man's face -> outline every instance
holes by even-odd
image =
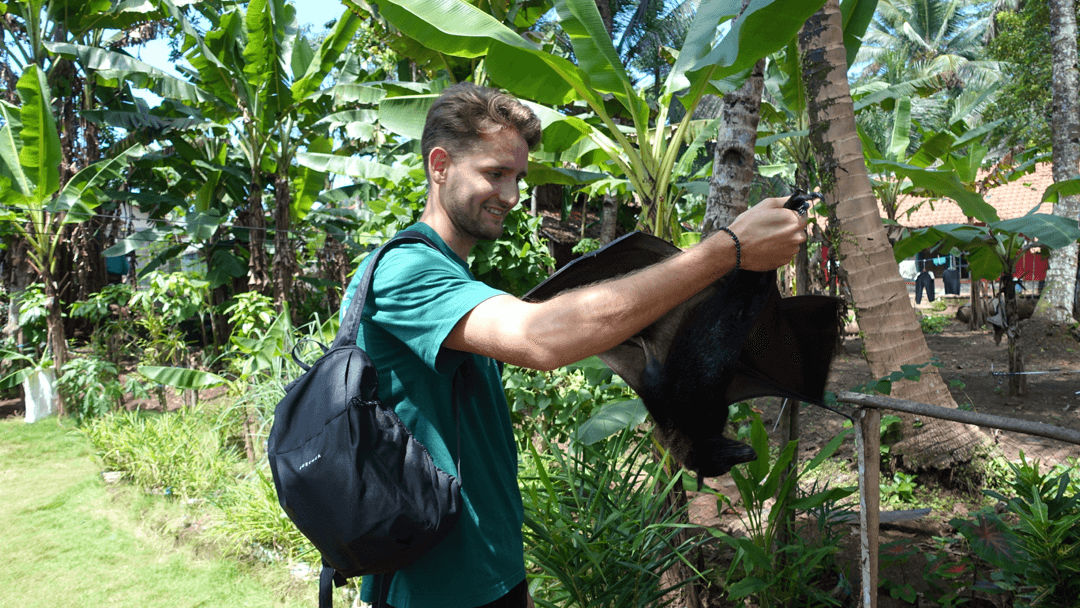
[[[520,200],[520,181],[527,171],[528,147],[523,138],[513,129],[504,128],[492,133],[482,134],[480,140],[470,149],[449,155],[447,161],[446,178],[441,190],[442,205],[457,231],[474,240],[493,240],[502,235],[504,217]]]

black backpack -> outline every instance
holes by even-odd
[[[413,437],[392,409],[378,402],[378,375],[366,352],[356,344],[361,315],[377,263],[388,249],[403,242],[419,241],[438,249],[425,234],[405,230],[374,253],[331,347],[310,367],[292,355],[305,372],[285,388],[286,395],[278,404],[266,449],[279,501],[286,514],[322,554],[319,601],[320,608],[331,608],[332,583],[340,586],[353,576],[391,573],[415,561],[447,535],[461,514],[460,480],[436,467],[428,451]],[[380,601],[384,601],[386,589],[380,589]],[[458,407],[455,393],[455,419]]]

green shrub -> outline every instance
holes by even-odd
[[[119,381],[119,370],[112,362],[92,357],[79,357],[71,359],[64,364],[58,383],[58,389],[64,400],[66,413],[72,415],[75,420],[80,423],[88,418],[100,416],[121,405],[125,391]]]
[[[675,581],[667,586],[661,584],[661,575],[705,543],[706,537],[685,528],[686,508],[674,508],[668,497],[683,480],[680,473],[671,476],[653,454],[651,436],[632,429],[625,429],[610,438],[587,446],[572,442],[568,448],[540,438],[542,452],[531,441],[523,458],[521,477],[525,514],[526,560],[534,573],[531,585],[537,607],[621,608],[663,606],[665,595],[689,581]]]
[[[543,372],[507,365],[503,371],[503,382],[507,400],[511,408],[520,446],[524,449],[525,443],[535,434],[541,434],[553,441],[564,442],[581,429],[582,423],[603,407],[635,399],[633,391],[595,356],[575,364],[549,372]],[[608,434],[614,433],[618,428],[612,428]]]
[[[751,442],[757,455],[756,461],[733,468],[730,474],[739,492],[747,535],[736,537],[714,529],[709,531],[736,552],[724,576],[724,588],[728,599],[737,602],[751,601],[755,606],[841,606],[847,584],[835,558],[839,552],[842,533],[835,531],[837,504],[855,492],[853,488],[825,488],[819,491],[815,485],[807,492],[800,491],[797,480],[818,467],[837,450],[850,431],[842,431],[796,474],[785,475],[799,442],[793,440],[780,452],[775,461],[771,461],[767,434],[758,414],[754,414],[751,424]],[[811,514],[812,527],[791,525],[787,516],[797,510]],[[719,510],[732,506],[729,498],[717,493]],[[786,530],[787,542],[780,542],[782,530]]]
[[[548,252],[546,242],[538,236],[543,217],[530,215],[519,205],[511,210],[504,221],[504,236],[497,240],[479,241],[471,253],[469,262],[477,279],[502,290],[520,296],[545,279],[555,262]]]
[[[198,407],[163,413],[146,411],[117,412],[92,420],[82,429],[94,444],[106,469],[122,472],[126,478],[146,490],[184,497],[208,497],[233,482],[241,464],[241,457],[230,438],[236,435],[235,430],[219,423],[219,417],[206,408]]]
[[[942,333],[949,323],[949,317],[945,315],[933,314],[919,316],[919,321],[923,332],[927,334],[935,334]]]
[[[90,338],[91,352],[96,356],[106,358],[117,365],[123,357],[131,354],[124,347],[132,339],[135,322],[125,309],[134,294],[132,288],[125,284],[111,284],[105,286],[98,292],[91,294],[86,300],[73,302],[70,309],[70,317],[85,319],[94,326]]]
[[[977,556],[991,566],[988,580],[977,581],[976,585],[1014,594],[1016,606],[1075,606],[1080,593],[1080,497],[1074,477],[1077,471],[1074,463],[1056,467],[1042,474],[1038,462],[1028,463],[1022,453],[1020,463],[1009,463],[1013,476],[1006,493],[985,489],[985,494],[1005,503],[1006,514],[999,514],[989,508],[978,512],[973,519],[955,519],[950,522],[966,539]]]
[[[319,556],[310,543],[299,531],[280,507],[273,482],[268,473],[260,469],[228,488],[216,501],[223,514],[222,521],[213,528],[213,534],[223,541],[228,551],[233,555],[244,557],[261,554],[288,560],[305,559],[315,565],[319,560]]]

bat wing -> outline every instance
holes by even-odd
[[[595,251],[575,259],[524,295],[523,300],[534,302],[545,301],[565,291],[615,278],[647,267],[680,252],[679,248],[659,238],[640,232],[634,232],[623,236]],[[637,392],[642,387],[641,378],[647,356],[663,361],[666,357],[673,339],[686,316],[707,293],[703,292],[678,306],[663,317],[628,340],[597,356],[602,360],[632,388]]]
[[[829,370],[838,342],[840,327],[839,319],[843,304],[839,298],[814,295],[780,298],[776,292],[762,308],[742,348],[732,379],[724,391],[724,403],[731,403],[761,396],[774,396],[787,397],[811,403],[822,403]]]
[[[731,298],[763,302],[753,314],[750,332],[734,332],[747,338],[740,344],[725,344],[721,347],[734,351],[729,359],[737,359],[734,370],[711,370],[719,376],[728,375],[731,379],[719,396],[724,405],[749,398],[768,395],[785,396],[820,404],[839,329],[838,314],[841,303],[838,299],[822,296],[779,297],[774,280],[750,282],[769,292],[752,294],[730,293]],[[682,250],[659,238],[634,231],[591,253],[575,259],[523,296],[526,301],[545,301],[564,291],[625,275],[663,260]],[[644,387],[642,375],[648,357],[664,362],[677,335],[695,309],[715,292],[718,282],[689,299],[631,338],[598,356],[633,389],[640,394]],[[723,311],[713,322],[721,324],[732,322]],[[688,336],[679,341],[686,348]],[[691,349],[696,341],[691,335],[689,342]],[[740,306],[732,302],[731,311]]]

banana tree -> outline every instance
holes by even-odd
[[[273,293],[280,307],[287,301],[296,267],[295,255],[289,235],[292,224],[303,217],[320,189],[309,186],[325,181],[325,174],[313,175],[295,165],[296,152],[309,146],[325,146],[308,137],[309,128],[326,113],[317,103],[323,81],[342,56],[359,24],[359,18],[346,10],[317,49],[300,35],[294,6],[282,0],[252,0],[245,8],[235,7],[221,13],[203,3],[193,6],[210,25],[209,31],[201,32],[173,0],[158,0],[181,37],[184,57],[190,64],[186,79],[175,77],[118,51],[75,44],[49,45],[51,51],[77,58],[84,67],[98,71],[108,83],[128,82],[134,86],[145,87],[185,108],[193,117],[225,129],[230,135],[229,147],[240,151],[248,179],[244,201],[236,201],[238,223],[248,228],[245,234],[237,234],[249,244],[248,273],[249,288]],[[264,239],[267,231],[264,201],[273,192],[274,258],[271,270]],[[198,200],[212,200],[213,186],[206,187]]]
[[[111,136],[84,116],[84,112],[103,103],[110,93],[109,89],[99,88],[94,78],[78,71],[69,60],[49,53],[45,44],[52,42],[70,42],[83,44],[136,46],[157,37],[162,13],[149,2],[111,2],[99,0],[72,2],[65,0],[11,0],[0,3],[0,83],[0,98],[17,105],[16,80],[32,64],[43,72],[54,97],[52,102],[61,144],[61,158],[59,162],[59,183],[62,187],[77,171],[111,154],[103,149]],[[113,208],[105,207],[98,216],[76,226],[69,226],[60,247],[66,252],[59,261],[60,295],[68,303],[84,298],[101,288],[106,282],[105,264],[100,252],[100,236],[116,220]]]
[[[894,253],[898,262],[932,246],[943,252],[957,250],[966,254],[973,284],[976,279],[998,280],[1005,306],[999,308],[1008,342],[1010,381],[1009,396],[1025,394],[1026,390],[1023,374],[1023,358],[1019,343],[1020,334],[1013,269],[1020,256],[1033,248],[1052,250],[1068,246],[1080,240],[1080,230],[1075,219],[1033,212],[1021,217],[1000,221],[994,208],[983,199],[982,195],[962,188],[954,171],[926,169],[896,163],[895,170],[917,186],[952,198],[968,216],[979,224],[947,224],[907,231],[895,244]],[[1055,196],[1062,186],[1044,194],[1044,200]]]
[[[20,107],[0,101],[0,200],[4,207],[1,215],[28,244],[28,260],[43,283],[48,301],[48,342],[57,375],[66,360],[66,345],[57,275],[58,251],[65,226],[89,219],[102,201],[101,188],[122,177],[128,161],[144,153],[141,146],[132,146],[109,158],[90,165],[78,172],[61,187],[60,167],[63,157],[60,137],[50,101],[52,97],[44,72],[33,63],[24,70],[17,83],[17,94],[21,102]]]
[[[739,1],[702,3],[653,108],[633,86],[593,0],[559,0],[553,3],[560,27],[570,40],[576,62],[526,39],[484,11],[461,0],[381,0],[377,2],[382,15],[408,37],[437,52],[456,57],[483,57],[487,77],[495,84],[520,97],[553,109],[574,106],[574,115],[549,108],[538,112],[545,127],[543,151],[551,162],[577,167],[602,167],[613,177],[625,181],[642,208],[640,221],[647,230],[672,239],[680,231],[673,214],[682,190],[676,170],[691,166],[682,157],[698,132],[692,126],[692,112],[705,93],[721,94],[736,87],[754,62],[786,44],[822,1],[759,0],[741,12]],[[673,111],[675,101],[682,105],[680,117]]]

